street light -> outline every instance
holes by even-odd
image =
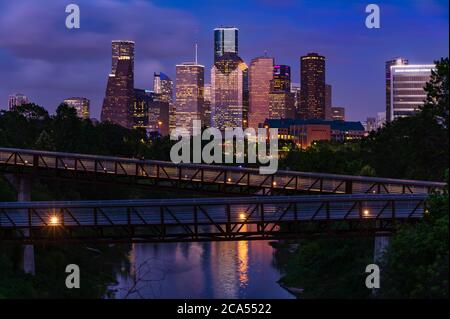
[[[50,215],[50,219],[49,222],[51,226],[58,226],[60,224],[60,220],[58,216],[56,215],[52,215],[51,217]]]

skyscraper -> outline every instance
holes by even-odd
[[[10,94],[8,101],[8,108],[9,110],[13,110],[14,108],[23,104],[28,104],[29,102],[29,100],[27,96],[21,93],[16,93],[11,95]]]
[[[406,65],[409,63],[407,59],[399,57],[394,59],[390,60],[385,63],[385,76],[386,88],[385,86],[386,92],[386,122],[390,122],[392,120],[391,117],[391,66],[398,65]]]
[[[239,56],[233,53],[223,53],[225,54],[218,58],[211,70],[211,126],[223,130],[227,127],[245,127],[245,115],[247,107],[246,105],[245,86],[247,74],[247,66]]]
[[[325,119],[325,57],[321,56],[316,53],[311,53],[301,57],[301,67],[300,71],[301,77],[301,98],[299,112],[300,119]]]
[[[153,89],[155,93],[160,95],[160,100],[168,103],[169,107],[169,125],[170,131],[176,127],[176,118],[175,105],[173,102],[173,82],[165,73],[159,72],[161,73],[154,73],[154,78]]]
[[[192,125],[193,120],[201,120],[204,106],[204,66],[199,64],[196,62],[188,62],[176,65],[176,101],[175,105],[176,113],[176,126],[185,128],[192,133]]]
[[[248,122],[248,126],[256,129],[264,124],[265,120],[269,118],[269,96],[271,85],[271,81],[273,80],[274,66],[274,58],[264,56],[262,57],[254,58],[251,62],[249,68],[249,103]]]
[[[415,65],[409,64],[407,65],[394,65],[390,67],[390,112],[391,112],[389,117],[391,121],[401,117],[411,116],[419,110],[419,106],[423,105],[427,95],[424,89],[425,85],[430,79],[431,73],[435,66],[434,64],[424,65]]]
[[[141,89],[134,89],[133,110],[133,128],[139,128],[148,129],[148,112],[149,106],[153,99],[152,92],[147,90]]]
[[[111,122],[130,129],[134,123],[133,118],[134,80],[134,41],[116,40],[112,42],[112,70],[108,77],[108,81],[104,100],[101,113],[101,120]]]
[[[214,62],[225,53],[231,53],[238,54],[238,29],[234,27],[220,27],[214,29]]]
[[[169,105],[167,101],[162,100],[162,95],[148,90],[138,89],[134,89],[134,102],[133,106],[134,128],[144,128],[148,134],[157,133],[164,136],[169,134]]]
[[[269,105],[269,119],[278,119],[295,118],[295,93],[291,93],[291,78],[290,67],[286,65],[275,65],[273,69],[273,78],[270,82]]]
[[[72,97],[64,100],[64,103],[76,109],[77,115],[79,117],[83,119],[89,119],[90,115],[90,103],[89,99],[81,97]]]
[[[328,84],[326,84],[325,87],[325,119],[327,120],[331,120],[332,114],[332,86]]]

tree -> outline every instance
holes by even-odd
[[[46,132],[48,131],[43,130],[36,140],[35,145],[34,145],[36,149],[40,150],[55,151],[56,149],[55,144],[53,138]]]
[[[425,112],[430,112],[437,122],[443,125],[444,128],[448,130],[449,126],[449,57],[445,58],[441,58],[439,61],[435,61],[436,66],[436,70],[433,70],[430,81],[426,85],[425,90],[427,93],[427,98],[421,109]]]
[[[449,204],[448,189],[442,194],[434,194],[429,201],[429,213],[420,224],[402,228],[392,239],[389,246],[383,257],[381,293],[380,297],[391,298],[449,298]]]

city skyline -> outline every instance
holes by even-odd
[[[448,18],[448,3],[442,1],[395,4],[385,0],[379,3],[382,10],[382,25],[380,30],[369,30],[364,27],[365,5],[362,1],[354,1],[349,4],[331,3],[334,10],[326,19],[320,11],[326,4],[320,2],[308,7],[308,13],[318,21],[311,21],[299,8],[303,5],[289,1],[274,3],[268,0],[260,4],[250,1],[240,8],[249,14],[248,19],[242,19],[241,13],[231,14],[231,9],[216,5],[209,16],[200,23],[198,16],[208,8],[207,2],[199,1],[189,7],[177,1],[160,2],[106,1],[104,7],[93,7],[81,0],[79,4],[82,9],[81,28],[77,31],[64,29],[62,22],[58,28],[58,17],[48,17],[48,25],[55,26],[55,30],[36,31],[33,38],[25,37],[27,53],[17,39],[30,27],[16,25],[12,18],[1,20],[2,29],[16,28],[16,37],[12,37],[4,31],[0,32],[0,54],[4,72],[0,87],[0,107],[6,110],[8,96],[15,92],[21,92],[53,113],[61,100],[70,96],[81,96],[91,99],[91,116],[99,119],[106,82],[105,74],[110,71],[110,46],[113,39],[129,39],[136,42],[135,87],[152,88],[153,72],[163,72],[175,80],[175,65],[185,60],[193,60],[195,43],[199,43],[199,63],[206,65],[205,78],[210,79],[209,69],[213,61],[213,46],[212,29],[222,25],[233,25],[239,29],[239,53],[246,64],[266,51],[279,63],[291,66],[293,83],[299,82],[299,57],[310,52],[317,52],[327,58],[327,83],[333,85],[333,105],[346,105],[346,115],[349,120],[361,120],[385,110],[385,62],[397,56],[404,56],[413,64],[429,64],[448,52],[448,31],[444,26]],[[120,8],[124,17],[139,15],[138,11],[174,17],[167,21],[154,21],[159,31],[164,30],[174,35],[169,37],[140,30],[148,27],[144,21],[139,29],[132,32],[123,26],[116,30],[108,27],[119,13]],[[31,3],[25,10],[20,10],[13,4],[0,4],[11,17],[19,18],[26,14],[35,17],[47,18],[44,12]],[[286,16],[276,24],[270,24],[273,30],[268,30],[263,18],[255,24],[256,17],[269,16]],[[41,41],[47,37],[46,33],[55,34],[63,40],[58,46]],[[93,21],[93,14],[101,9],[107,14],[99,20]],[[286,42],[280,32],[289,36],[296,41]],[[34,28],[40,27],[41,19],[36,19]],[[427,24],[415,26],[417,19]],[[277,8],[290,8],[281,14]],[[331,28],[334,32],[333,37],[326,34]],[[115,3],[116,7],[108,8],[107,3]],[[339,14],[345,14],[345,21],[339,18]],[[61,13],[65,9],[61,3]],[[354,35],[348,33],[351,28]],[[97,36],[93,38],[89,32]],[[155,41],[149,40],[156,36]]]

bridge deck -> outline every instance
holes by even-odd
[[[422,217],[426,212],[426,194],[400,195],[388,194],[366,195],[287,196],[158,200],[81,201],[49,202],[18,202],[0,203],[0,241],[18,241],[23,242],[81,240],[151,242],[235,240],[296,238],[329,234],[373,234],[380,231],[387,232],[395,231],[397,223],[413,221]]]
[[[212,190],[222,192],[227,192],[269,195],[281,193],[298,193],[298,192],[334,194],[413,194],[428,193],[434,189],[442,189],[446,184],[436,182],[355,176],[287,171],[280,171],[272,175],[260,175],[258,169],[227,166],[196,164],[177,164],[169,162],[144,160],[102,156],[17,149],[0,148],[0,169],[4,172],[10,172],[41,177],[74,178],[78,180],[101,181],[108,181],[112,183],[128,182],[151,186],[187,188],[197,190]]]

